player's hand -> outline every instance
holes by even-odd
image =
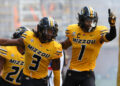
[[[111,9],[108,9],[108,15],[109,13],[108,21],[110,25],[111,26],[115,26],[116,18],[116,17],[111,11]]]

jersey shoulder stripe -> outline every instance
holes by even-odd
[[[53,49],[54,48],[53,50],[54,54],[53,58],[55,59],[56,58],[60,58],[62,55],[62,48],[61,44],[54,40],[54,42],[53,40],[54,45]]]
[[[98,31],[99,30],[102,34],[104,32],[108,32],[108,28],[105,26],[98,26],[96,27]]]
[[[67,37],[71,36],[74,31],[75,31],[75,29],[79,27],[77,24],[71,24],[73,25],[69,25],[66,30],[65,32]]]
[[[26,33],[23,33],[21,37],[25,39],[27,35]]]
[[[34,35],[34,32],[32,31],[26,31],[26,32],[22,34],[22,38],[24,38],[24,39],[28,37],[30,37]]]
[[[3,47],[0,47],[0,54],[7,55],[7,50],[3,49]]]
[[[108,42],[108,40],[106,38],[106,33],[108,33],[108,28],[105,26],[98,26],[97,25],[98,29],[96,29],[100,31],[100,36],[105,40],[103,41]]]

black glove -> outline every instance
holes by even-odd
[[[108,21],[110,25],[111,26],[115,26],[116,18],[116,16],[112,13],[110,9],[108,9],[108,15],[109,13]]]

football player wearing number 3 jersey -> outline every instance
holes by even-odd
[[[0,69],[1,75],[0,82],[0,86],[21,86],[21,77],[24,64],[24,49],[22,49],[18,46],[19,47],[13,46],[0,46],[0,67],[4,69]],[[24,27],[20,27],[18,28],[17,28],[13,35],[13,39],[15,39],[20,38],[20,37],[24,32],[28,30],[28,29]]]
[[[110,31],[108,31],[108,28],[104,26],[97,26],[98,16],[94,9],[91,7],[85,7],[87,6],[83,7],[80,13],[78,13],[78,24],[73,24],[68,26],[66,31],[66,35],[68,38],[63,42],[61,42],[63,49],[67,49],[68,47],[72,46],[72,57],[69,68],[66,75],[65,81],[63,82],[63,86],[95,86],[95,80],[94,69],[96,64],[96,60],[99,53],[100,49],[104,42],[108,42],[113,40],[116,36],[116,31],[115,24],[116,18],[110,10],[109,8],[109,15],[108,19],[110,26]]]
[[[60,86],[60,58],[62,55],[62,48],[61,44],[54,40],[57,35],[58,29],[58,25],[53,18],[47,17],[43,17],[37,25],[37,30],[35,31],[36,30],[30,31],[26,31],[23,35],[22,33],[22,38],[16,39],[7,39],[1,38],[0,41],[0,45],[11,46],[11,45],[16,46],[20,46],[21,48],[25,48],[25,58],[22,79],[22,86],[47,86],[47,82],[48,68],[48,64],[49,66],[51,59],[52,61],[52,67],[54,75],[54,85],[56,86]]]

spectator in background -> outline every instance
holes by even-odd
[[[113,40],[116,36],[116,29],[115,25],[116,17],[112,12],[111,13],[109,8],[109,18],[108,18],[110,26],[110,31],[108,31],[108,28],[104,26],[97,26],[98,16],[96,11],[91,7],[89,7],[85,6],[85,8],[84,6],[79,14],[78,12],[78,24],[73,24],[68,26],[66,32],[66,36],[68,37],[65,41],[61,42],[63,49],[67,49],[68,47],[72,46],[72,57],[69,68],[67,72],[65,80],[63,84],[63,86],[95,86],[95,80],[94,69],[96,64],[96,60],[99,53],[100,49],[104,42],[108,42]]]

